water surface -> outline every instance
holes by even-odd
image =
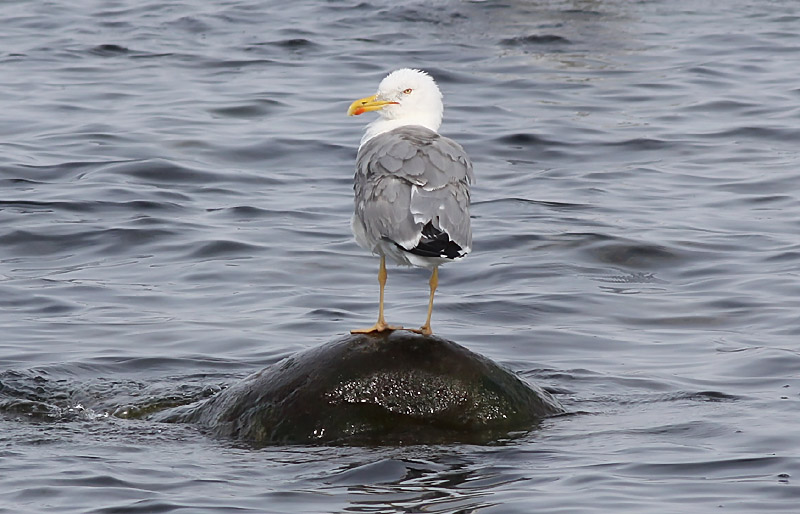
[[[72,2],[3,2],[0,38],[0,389],[0,513],[225,512],[521,513],[540,512],[797,512],[800,470],[798,423],[800,337],[800,110],[798,10],[794,2],[475,1],[387,2],[128,1]],[[549,388],[572,413],[493,445],[365,448],[254,448],[208,437],[194,427],[148,422],[151,411],[206,398],[253,371],[375,320],[377,261],[356,246],[349,231],[354,156],[366,119],[344,116],[350,101],[372,93],[385,73],[402,65],[427,69],[446,94],[443,133],[461,142],[474,159],[478,182],[473,191],[474,254],[442,270],[433,327],[437,333],[501,362],[531,381]],[[423,270],[389,270],[388,321],[421,325],[427,303],[427,275]]]

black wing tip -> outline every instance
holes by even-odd
[[[407,249],[395,243],[400,248],[405,251],[422,257],[443,258],[455,260],[462,257],[467,254],[462,247],[450,239],[449,235],[445,232],[433,226],[432,222],[428,222],[422,229],[422,236],[419,243],[413,248]]]

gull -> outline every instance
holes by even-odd
[[[368,329],[351,330],[351,333],[379,333],[403,328],[387,324],[384,318],[384,291],[387,277],[386,264],[387,257],[397,264],[431,269],[430,292],[426,322],[419,328],[410,331],[426,335],[432,334],[431,324],[434,296],[438,283],[438,268],[442,264],[463,259],[471,250],[472,241],[469,210],[470,200],[470,184],[475,182],[471,161],[461,145],[437,132],[442,122],[443,110],[442,94],[431,76],[420,70],[404,68],[392,72],[381,81],[376,94],[353,102],[347,111],[350,116],[376,111],[379,117],[368,125],[358,149],[354,181],[355,207],[351,225],[357,245],[381,257],[378,278],[380,288],[378,321]]]

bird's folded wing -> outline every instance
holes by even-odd
[[[389,239],[409,250],[419,243],[423,226],[430,221],[437,228],[447,233],[451,240],[468,252],[471,245],[471,234],[469,212],[469,184],[475,181],[471,162],[461,146],[457,143],[421,126],[406,126],[379,135],[371,139],[360,148],[357,159],[355,179],[355,210],[372,240]]]

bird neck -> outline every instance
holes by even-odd
[[[442,121],[442,114],[431,113],[424,115],[417,115],[413,117],[393,118],[388,119],[380,117],[368,125],[360,144],[362,146],[371,139],[379,135],[400,127],[413,125],[418,126],[422,126],[431,130],[437,133]]]

